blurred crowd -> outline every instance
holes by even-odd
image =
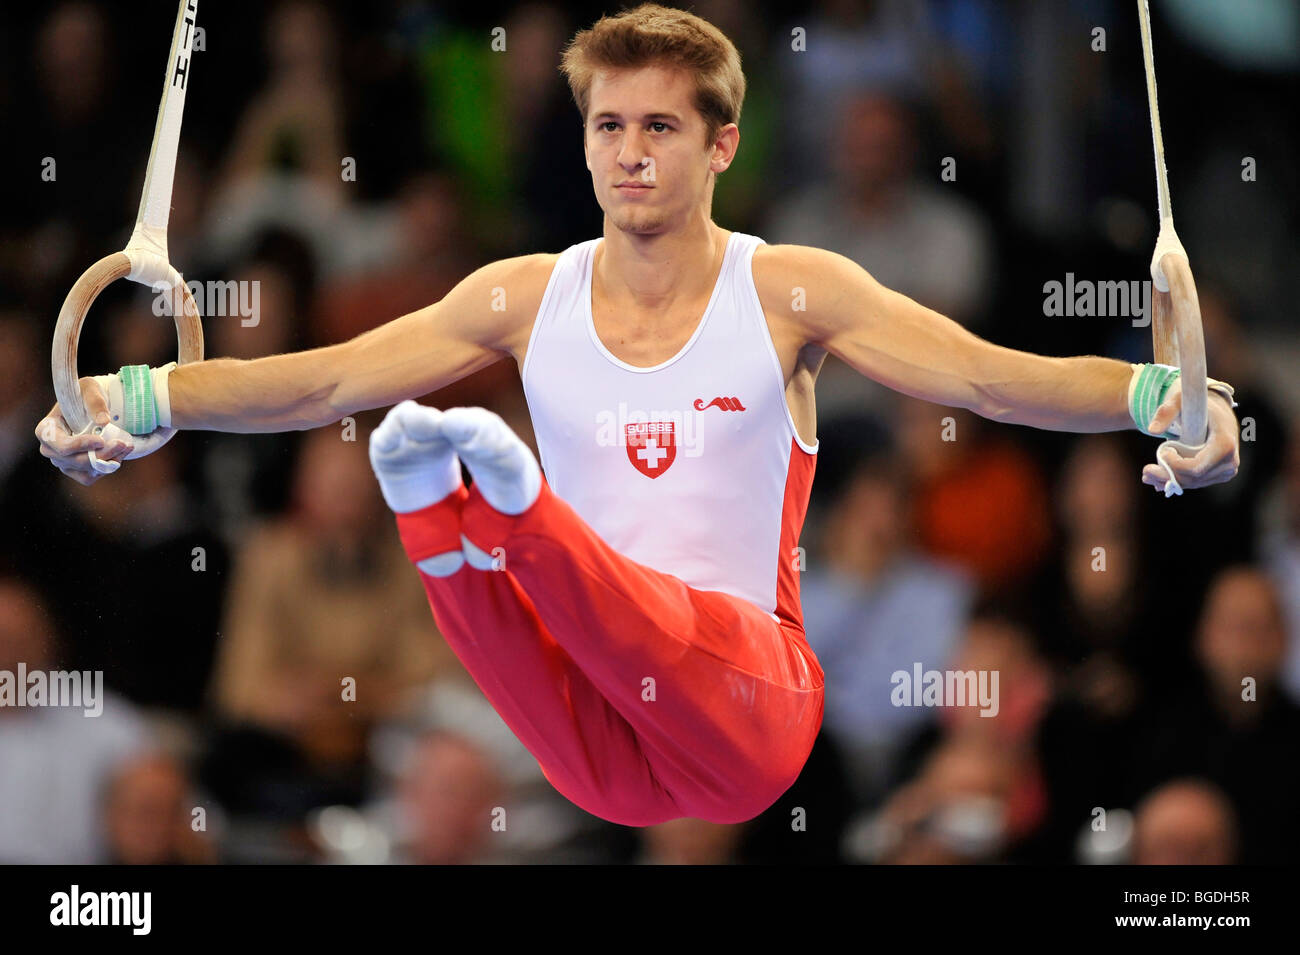
[[[1212,374],[1236,386],[1243,434],[1241,472],[1230,484],[1166,501],[1138,482],[1155,442],[1137,433],[1068,436],[1000,425],[890,393],[829,359],[818,388],[820,459],[799,563],[807,637],[827,672],[825,726],[801,778],[767,813],[732,827],[685,819],[644,829],[614,827],[557,796],[441,639],[367,463],[367,438],[382,412],[307,432],[255,435],[192,432],[87,488],[63,478],[39,456],[32,429],[53,403],[46,350],[63,296],[84,267],[126,243],[143,179],[170,16],[123,18],[114,3],[67,2],[8,10],[0,47],[0,115],[8,132],[0,173],[0,669],[102,671],[108,693],[98,718],[73,709],[0,707],[0,862],[883,862],[1294,862],[1300,845],[1300,448],[1290,431],[1296,403],[1260,343],[1291,320],[1286,277],[1300,265],[1294,176],[1296,51],[1275,41],[1295,5],[1260,0],[1251,23],[1220,29],[1231,3],[1154,2],[1165,133],[1184,243],[1194,254]],[[749,81],[738,161],[717,182],[713,218],[725,228],[844,253],[888,284],[999,343],[1044,352],[1150,360],[1149,330],[1123,318],[1047,317],[1045,281],[1144,279],[1154,236],[1151,142],[1132,4],[1115,0],[824,0],[811,4],[701,0],[690,6],[737,42]],[[560,249],[601,234],[573,103],[556,67],[564,41],[603,12],[598,3],[287,2],[264,5],[203,4],[168,230],[172,263],[190,280],[258,283],[258,316],[204,315],[207,356],[247,358],[340,342],[439,298],[472,269],[499,256]],[[174,359],[172,326],[141,287],[118,282],[99,297],[80,342],[82,375]],[[998,673],[999,708],[896,706],[893,674],[915,668]],[[423,401],[489,406],[533,441],[516,369],[503,362]]]

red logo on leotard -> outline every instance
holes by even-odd
[[[710,407],[717,407],[724,411],[744,411],[746,410],[737,397],[716,397],[706,404],[702,398],[694,401],[695,410],[702,411]]]
[[[675,459],[677,446],[674,422],[653,421],[627,424],[625,428],[627,453],[630,461],[640,472],[651,478],[656,478],[666,472]]]

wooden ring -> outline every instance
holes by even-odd
[[[82,326],[91,305],[102,291],[112,282],[129,276],[133,269],[130,259],[123,250],[104,257],[88,268],[71,288],[60,311],[53,340],[51,364],[55,394],[64,418],[73,434],[81,433],[91,423],[81,392],[77,367],[77,350]],[[186,283],[179,280],[178,285],[183,291],[183,308],[174,314],[178,348],[177,364],[182,365],[203,360],[204,347],[201,319],[197,305]]]
[[[1198,297],[1189,262],[1183,253],[1169,252],[1160,259],[1160,267],[1166,277],[1170,290],[1166,293],[1153,288],[1153,318],[1152,325],[1155,359],[1158,363],[1176,365],[1180,368],[1182,385],[1181,430],[1179,442],[1195,448],[1206,442],[1208,417],[1207,370],[1203,329]]]

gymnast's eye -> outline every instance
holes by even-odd
[[[655,121],[650,124],[652,128],[653,127],[663,127],[663,132],[672,129],[667,124],[661,121]]]
[[[601,123],[599,128],[604,131],[612,131],[606,128],[612,126],[617,126],[617,123],[613,121],[608,121]]]

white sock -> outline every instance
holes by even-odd
[[[441,500],[462,485],[460,464],[454,449],[441,432],[442,411],[407,400],[394,407],[370,436],[369,455],[385,501],[393,511],[400,514],[421,510]],[[464,563],[464,554],[458,550],[430,556],[416,563],[420,570],[432,576],[443,577],[456,573]]]
[[[463,561],[476,569],[486,571],[494,571],[504,569],[504,565],[498,561],[504,559],[502,555],[497,555],[484,551],[462,534],[461,537]]]
[[[438,577],[445,577],[453,575],[461,569],[466,561],[464,551],[449,551],[420,560],[417,564],[418,569],[429,576]]]
[[[450,408],[442,416],[441,430],[472,474],[476,485],[489,505],[505,514],[516,515],[528,509],[537,499],[541,486],[541,470],[531,451],[498,415],[483,408]]]
[[[384,498],[390,508],[397,513],[407,513],[420,510],[441,500],[461,485],[461,471],[455,450],[442,432],[441,423],[444,413],[437,409],[420,405],[411,399],[395,405],[370,436],[369,456]]]

